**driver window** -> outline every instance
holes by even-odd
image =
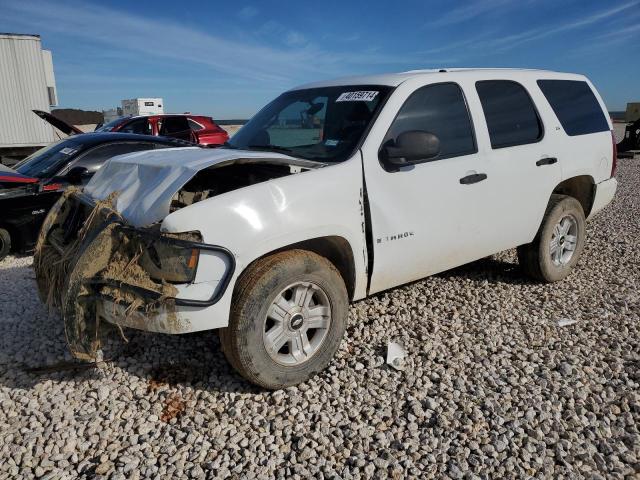
[[[462,91],[456,83],[441,83],[420,88],[409,97],[400,110],[385,137],[383,144],[392,143],[403,132],[414,130],[420,130],[435,134],[440,139],[440,154],[434,159],[440,159],[471,154],[477,152],[471,120]]]
[[[269,136],[269,143],[284,147],[289,147],[307,145],[314,145],[322,142],[326,111],[327,97],[318,97],[309,102],[297,101],[284,108],[273,122],[267,129]]]

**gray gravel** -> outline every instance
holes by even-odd
[[[116,479],[165,476],[263,478],[506,478],[640,478],[640,293],[640,160],[622,162],[618,177],[622,184],[614,204],[590,223],[588,242],[577,271],[569,279],[554,285],[535,284],[520,275],[512,251],[356,303],[351,309],[347,337],[330,368],[304,385],[277,392],[262,392],[246,384],[226,365],[214,332],[178,337],[128,332],[130,343],[122,348],[114,342],[105,351],[115,358],[96,369],[61,369],[69,359],[59,318],[47,315],[36,297],[30,257],[11,257],[0,263],[0,477],[60,478],[106,476]],[[383,365],[386,342],[393,337],[402,340],[409,353],[404,373]],[[557,326],[560,319],[577,320],[573,325]],[[54,368],[29,371],[46,365]]]

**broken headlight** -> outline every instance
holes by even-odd
[[[144,248],[140,260],[140,264],[153,279],[173,283],[191,283],[195,278],[199,258],[200,250],[180,243],[175,243],[168,239],[164,240],[155,240],[149,244]]]

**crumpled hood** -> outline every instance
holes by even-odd
[[[185,147],[139,152],[114,157],[102,166],[85,187],[84,192],[96,200],[103,200],[114,192],[118,192],[115,208],[127,222],[136,227],[147,226],[163,219],[169,214],[172,197],[199,171],[217,164],[243,159],[279,161],[284,163],[311,166],[315,162],[307,162],[277,153],[228,149],[208,149],[197,147]]]

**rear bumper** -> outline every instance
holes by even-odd
[[[599,183],[595,187],[595,194],[593,204],[589,216],[591,218],[607,206],[612,200],[616,192],[618,183],[614,177]]]

